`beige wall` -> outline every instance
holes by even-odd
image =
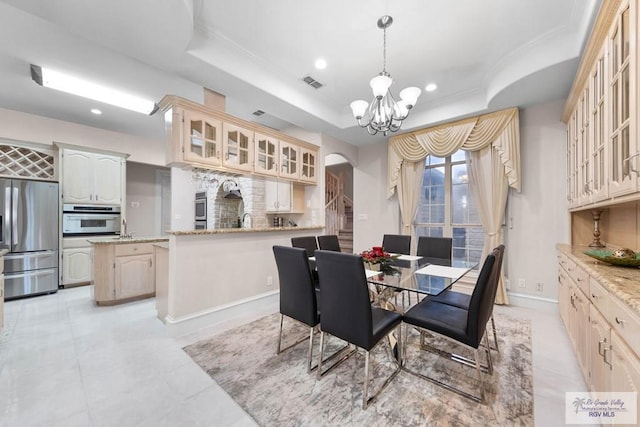
[[[126,213],[128,224],[128,232],[133,232],[137,236],[152,236],[156,235],[157,222],[160,218],[159,206],[160,204],[160,196],[157,191],[156,178],[156,171],[163,171],[170,172],[169,168],[143,164],[128,161],[126,165],[127,169],[126,196],[127,206]]]
[[[50,145],[54,142],[58,142],[129,154],[128,160],[162,166],[166,165],[165,158],[164,141],[150,140],[126,134],[80,125],[74,123],[57,120],[11,110],[0,108],[0,137],[30,142],[35,142]],[[159,129],[164,129],[164,124],[160,117],[151,117],[150,120],[158,120]]]
[[[354,165],[354,253],[358,253],[375,245],[381,245],[383,234],[397,234],[400,230],[400,218],[397,198],[395,194],[391,199],[386,199],[387,163],[387,142],[369,145],[358,150],[357,166]]]
[[[601,242],[610,247],[618,247],[629,248],[635,251],[640,250],[640,201],[634,201],[608,207],[601,208],[602,212],[599,225]],[[594,222],[591,208],[572,213],[572,243],[578,245],[587,245],[593,241]]]

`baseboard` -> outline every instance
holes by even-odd
[[[245,321],[250,321],[278,311],[279,301],[279,291],[273,291],[244,299],[186,316],[175,318],[167,315],[164,320],[167,330],[171,336],[178,336],[190,333],[206,327],[210,327],[223,322],[227,322],[242,318]]]
[[[558,313],[558,301],[553,299],[535,296],[533,295],[508,292],[509,304],[515,306],[527,308],[550,313]]]

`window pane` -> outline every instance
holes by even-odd
[[[431,155],[428,155],[426,159],[426,166],[440,165],[445,163],[446,159],[444,158],[435,157]]]
[[[482,254],[484,238],[482,230],[480,227],[455,227],[453,230],[453,259],[456,260],[479,262]]]
[[[433,227],[423,226],[419,226],[417,227],[416,228],[416,234],[419,238],[424,236],[429,237],[443,237],[443,227]]]
[[[458,150],[458,151],[453,154],[452,153],[451,160],[452,162],[465,161],[466,157],[465,156],[465,151],[461,150]]]

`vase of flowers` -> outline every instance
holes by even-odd
[[[368,264],[368,269],[378,271],[384,270],[385,266],[391,263],[396,257],[387,252],[384,251],[383,247],[379,246],[375,246],[370,250],[366,250],[360,253],[362,257],[364,262]]]

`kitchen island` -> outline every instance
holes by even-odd
[[[167,285],[166,304],[160,311],[167,314],[162,319],[169,328],[176,329],[182,324],[188,329],[199,326],[205,326],[215,322],[223,310],[250,311],[254,313],[263,310],[270,312],[277,309],[279,288],[277,270],[272,251],[274,245],[290,246],[292,237],[323,234],[323,226],[293,227],[242,228],[172,231],[168,232],[169,236],[168,261],[166,268]]]
[[[154,296],[155,295],[154,252],[153,247],[154,243],[168,241],[167,237],[143,237],[127,238],[112,237],[108,238],[101,238],[87,239],[93,245],[93,279],[92,296],[97,305],[111,305]]]

